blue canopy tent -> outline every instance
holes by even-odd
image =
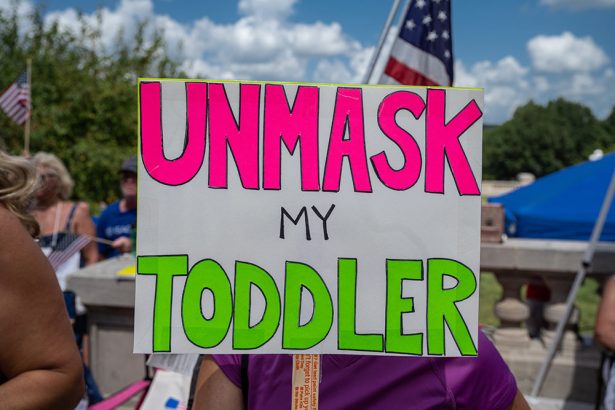
[[[506,234],[510,237],[562,239],[589,241],[589,239],[615,168],[615,151],[606,155],[600,160],[584,162],[553,173],[538,179],[533,183],[501,196],[489,198],[489,202],[503,204],[505,211]],[[602,241],[615,241],[615,201],[611,206],[600,239]]]

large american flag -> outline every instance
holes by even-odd
[[[450,86],[453,82],[453,65],[450,0],[410,0],[410,4],[402,21],[398,35],[393,45],[390,56],[380,81],[381,84],[397,84],[431,86],[435,85]]]
[[[26,72],[23,72],[0,96],[0,108],[15,122],[20,125],[23,125],[26,121],[30,114],[30,90]]]

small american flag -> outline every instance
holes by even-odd
[[[74,255],[82,250],[93,239],[89,236],[79,235],[63,232],[58,234],[55,245],[52,251],[48,256],[48,259],[54,270],[56,270]]]
[[[396,84],[430,86],[436,85],[449,86],[453,84],[453,64],[451,22],[451,7],[450,0],[410,0],[410,4],[402,21],[400,29],[392,48],[390,56],[380,81],[381,84]]]
[[[23,72],[0,96],[0,108],[17,124],[22,125],[25,123],[30,114],[30,90],[26,72]]]

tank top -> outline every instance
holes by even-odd
[[[76,203],[71,206],[65,226],[61,231],[39,237],[39,245],[46,256],[49,256],[50,253],[56,250],[62,250],[62,248],[66,246],[67,241],[63,240],[72,231],[71,227],[76,211],[77,205]],[[64,291],[66,287],[66,279],[68,274],[78,270],[81,266],[81,256],[80,252],[78,252],[56,269],[56,276],[62,290]]]

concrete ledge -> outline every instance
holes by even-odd
[[[80,298],[88,311],[88,325],[90,356],[90,368],[103,394],[110,394],[145,376],[145,355],[133,354],[134,305],[135,299],[135,282],[133,277],[118,277],[117,272],[136,263],[135,257],[127,255],[98,263],[71,274],[67,281],[67,288],[74,291]]]
[[[67,280],[67,289],[73,290],[80,298],[86,306],[105,306],[134,308],[135,298],[135,283],[134,278],[118,278],[115,273],[131,265],[136,265],[136,259],[128,254],[123,256],[111,259],[89,266],[70,275]]]
[[[577,272],[589,242],[577,241],[520,239],[509,239],[500,244],[486,243],[481,244],[481,271],[523,271],[533,273],[553,273],[564,274],[569,273],[573,274]],[[612,274],[615,270],[615,244],[609,243],[599,243],[596,250],[591,271],[594,274]]]

